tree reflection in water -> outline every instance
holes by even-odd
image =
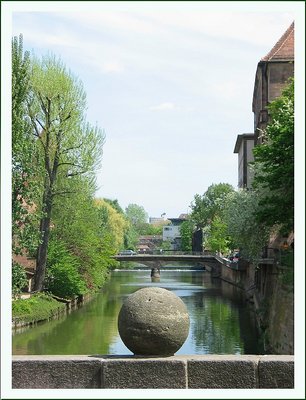
[[[158,286],[171,290],[183,300],[187,306],[191,322],[190,333],[184,345],[176,354],[259,354],[258,339],[257,334],[250,310],[243,300],[241,291],[233,286],[212,277],[208,272],[194,271],[172,271],[161,270],[160,282],[151,282],[150,270],[130,271],[114,271],[110,280],[104,287],[102,292],[94,296],[93,300],[66,316],[59,319],[37,325],[13,336],[13,354],[131,354],[123,344],[119,336],[117,326],[117,320],[119,312],[125,297],[143,287]]]

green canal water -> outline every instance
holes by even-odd
[[[113,271],[111,278],[102,291],[89,302],[67,315],[53,321],[41,323],[32,328],[28,328],[13,334],[13,355],[20,355],[98,355],[127,355],[131,353],[122,342],[118,333],[117,320],[120,309],[125,298],[130,294],[143,287],[157,286],[170,290],[182,299],[187,307],[190,317],[190,331],[186,342],[176,354],[261,354],[254,314],[248,305],[243,299],[242,291],[223,281],[213,278],[209,272],[202,271],[178,270],[170,266],[167,270],[162,268],[160,282],[151,282],[150,270],[125,270]]]

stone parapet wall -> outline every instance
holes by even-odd
[[[13,356],[12,377],[12,383],[13,389],[72,389],[81,388],[126,389],[130,388],[147,389],[218,389],[294,388],[294,356],[258,355],[214,355],[192,356],[185,355],[159,358],[128,356]]]

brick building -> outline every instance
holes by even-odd
[[[280,96],[283,89],[287,84],[289,78],[294,76],[294,21],[272,49],[259,62],[256,70],[252,104],[252,110],[254,114],[254,133],[242,134],[238,135],[235,145],[234,152],[238,154],[238,188],[251,188],[252,176],[248,163],[253,160],[253,147],[261,144],[263,139],[261,133],[266,127],[269,120],[267,105],[276,98]]]
[[[263,129],[267,126],[268,118],[267,106],[271,101],[280,96],[283,89],[286,86],[288,79],[294,75],[294,21],[266,56],[261,59],[257,66],[253,96],[252,109],[254,116],[254,123],[255,145],[262,143],[262,139],[259,131]]]

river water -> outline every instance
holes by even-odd
[[[210,273],[205,271],[177,270],[169,265],[169,270],[162,269],[160,282],[151,282],[150,270],[123,270],[113,271],[111,278],[100,293],[96,295],[91,301],[67,315],[48,322],[41,323],[34,327],[25,329],[13,335],[13,355],[75,355],[79,354],[86,355],[127,355],[131,353],[125,346],[121,340],[117,329],[117,318],[124,299],[130,294],[143,287],[156,286],[170,290],[182,299],[187,307],[190,318],[190,329],[188,338],[177,354],[261,354],[254,314],[248,305],[243,299],[241,290],[221,280],[212,277]]]

